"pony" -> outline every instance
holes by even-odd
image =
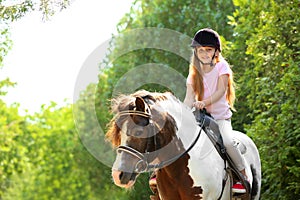
[[[232,179],[224,161],[218,153],[212,142],[197,121],[191,109],[183,103],[170,92],[159,93],[140,90],[132,94],[126,95],[122,94],[112,100],[112,111],[115,115],[109,123],[106,138],[117,151],[116,158],[112,167],[112,177],[115,185],[124,188],[132,188],[139,174],[146,172],[155,172],[157,183],[156,188],[157,192],[156,196],[152,196],[151,199],[172,200],[196,200],[200,199],[209,200],[227,200],[232,199],[231,191],[232,183]],[[234,130],[236,140],[240,143],[240,147],[247,165],[246,170],[250,185],[251,190],[249,196],[244,197],[242,195],[239,199],[245,199],[258,200],[260,195],[261,181],[261,167],[259,153],[254,143],[246,134]]]

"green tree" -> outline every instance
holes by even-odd
[[[231,24],[235,26],[234,33],[236,37],[233,43],[232,61],[238,68],[239,76],[238,82],[240,87],[238,91],[240,100],[239,107],[242,108],[242,113],[237,117],[246,116],[242,121],[244,121],[247,132],[255,141],[259,148],[262,161],[263,176],[262,191],[262,199],[299,199],[300,195],[299,175],[300,169],[299,134],[300,126],[299,115],[300,111],[299,96],[300,84],[299,79],[300,75],[299,44],[299,19],[294,17],[300,14],[298,1],[248,1],[236,0],[234,2],[237,8],[233,15]]]
[[[23,133],[21,132],[24,122],[24,118],[19,116],[18,111],[18,106],[16,105],[9,107],[7,107],[5,103],[1,100],[0,101],[0,144],[0,199],[4,190],[9,187],[11,181],[10,180],[12,174],[22,172],[26,164],[23,159],[27,152],[26,147],[19,145],[16,139]]]
[[[11,157],[9,166],[11,168],[11,175],[9,178],[9,184],[6,184],[6,189],[3,195],[3,199],[66,199],[89,199],[90,195],[90,187],[88,179],[88,173],[79,167],[74,158],[75,154],[74,150],[78,144],[78,139],[72,118],[72,111],[70,105],[58,109],[54,103],[52,105],[43,107],[41,112],[33,116],[26,116],[23,120],[23,126],[12,133],[5,132],[13,138],[9,141],[5,138],[7,148]],[[13,154],[10,152],[17,152]],[[5,174],[8,175],[7,171]]]

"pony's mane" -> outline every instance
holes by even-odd
[[[174,99],[174,97],[170,92],[160,93],[155,92],[151,92],[144,90],[139,90],[132,94],[128,95],[121,94],[118,97],[111,100],[112,104],[111,111],[115,116],[116,117],[113,117],[108,125],[108,130],[106,134],[106,139],[115,147],[119,146],[121,141],[120,134],[121,128],[120,128],[123,122],[126,117],[118,117],[118,113],[123,112],[121,111],[133,110],[135,106],[135,99],[138,97],[142,97],[143,99],[147,99],[152,101],[155,103],[166,101],[173,97]],[[172,127],[176,127],[174,119],[170,119],[170,116],[166,116],[168,119],[169,125],[166,124],[166,128],[168,129],[167,125],[168,126]],[[170,125],[173,124],[172,126]]]

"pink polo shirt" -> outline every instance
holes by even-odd
[[[226,61],[222,59],[221,61],[217,63],[213,69],[209,72],[208,73],[204,73],[203,79],[204,83],[204,95],[203,99],[208,99],[211,95],[215,93],[217,89],[218,79],[221,75],[228,74],[226,75],[232,76],[232,71],[229,66],[229,65]],[[222,119],[227,119],[231,118],[232,114],[229,103],[226,99],[226,92],[218,101],[212,104],[213,105],[206,106],[206,110],[217,120]],[[191,75],[189,74],[187,78],[187,84],[192,84],[193,86],[193,81]]]

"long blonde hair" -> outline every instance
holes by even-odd
[[[200,101],[203,100],[204,91],[203,76],[203,72],[201,69],[200,63],[198,59],[196,57],[194,53],[191,58],[191,63],[189,69],[190,74],[192,78],[194,84],[193,85],[193,89],[195,93],[196,99],[196,100]],[[226,95],[226,98],[229,104],[231,109],[234,111],[236,111],[234,107],[235,95],[235,84],[233,78],[233,73],[232,76],[229,76],[228,83],[228,87]],[[220,52],[219,54],[215,56],[215,63],[221,62],[220,61],[220,59],[224,59],[221,54]]]

